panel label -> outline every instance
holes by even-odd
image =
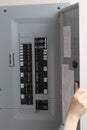
[[[64,51],[64,57],[71,57],[71,26],[69,24],[68,26],[64,26],[63,29],[63,37]]]

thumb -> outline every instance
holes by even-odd
[[[74,92],[76,93],[79,88],[79,82],[77,81],[75,81],[74,88]]]

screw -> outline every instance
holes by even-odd
[[[5,10],[4,8],[4,12],[7,12],[6,8]]]
[[[60,7],[56,8],[59,10],[60,10]]]

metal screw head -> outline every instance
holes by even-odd
[[[6,14],[7,10],[6,9],[3,10]]]
[[[60,9],[59,5],[57,9],[60,10]]]

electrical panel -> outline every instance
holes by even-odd
[[[79,83],[79,12],[79,6],[80,5],[76,4],[72,6],[68,3],[56,3],[52,4],[27,5],[11,6],[4,6],[0,7],[0,42],[1,40],[0,49],[0,55],[2,56],[2,60],[0,63],[0,113],[1,114],[0,119],[0,130],[34,130],[60,130],[63,125],[69,104],[71,97],[74,93],[74,83]],[[70,35],[67,37],[68,33]]]
[[[34,40],[34,47],[32,48],[32,43],[19,43],[19,53],[20,69],[20,93],[21,105],[33,105],[33,85],[35,88],[35,94],[43,94],[47,95],[48,93],[48,78],[47,67],[48,69],[47,64],[47,38],[45,37],[39,37],[41,38],[36,38],[32,39]],[[35,109],[38,110],[39,108],[39,104],[40,106],[41,107],[40,103],[41,104],[44,104],[45,102],[47,109],[45,109],[43,105],[42,108],[44,108],[39,110],[48,110],[48,100],[46,101],[42,100],[38,100],[34,99],[36,100],[36,104],[34,105],[36,105]],[[35,70],[33,75],[32,68],[33,70],[32,65],[33,63],[34,65]],[[35,87],[32,80],[35,79]],[[33,48],[34,53],[32,55],[32,50]],[[32,57],[34,57],[35,61],[33,61]]]
[[[47,94],[48,92],[48,84],[47,79],[48,81],[47,71],[47,67],[48,69],[47,64],[47,38],[36,38],[34,39],[35,45],[35,93],[38,94]]]
[[[28,104],[33,104],[33,91],[32,76],[32,45],[27,43],[25,44],[20,44],[19,46],[20,52],[19,50],[20,54],[20,83],[21,91],[20,89],[21,93],[21,104],[25,104],[30,105]]]

